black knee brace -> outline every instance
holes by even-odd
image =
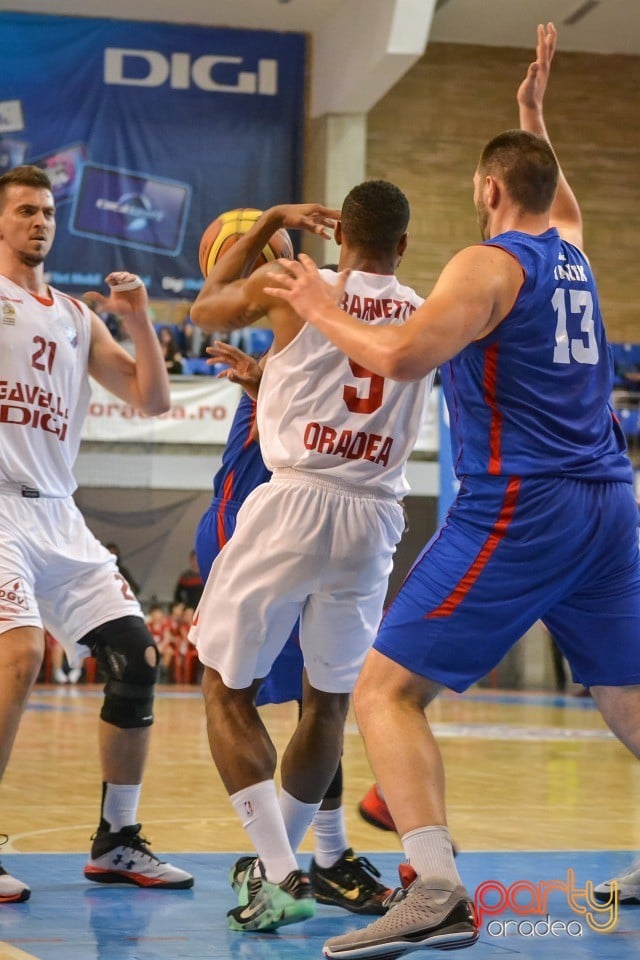
[[[143,619],[136,616],[126,616],[108,622],[94,629],[79,641],[88,647],[96,658],[107,678],[104,690],[105,696],[100,716],[106,722],[123,729],[145,727],[153,724],[153,697],[157,671],[158,657],[157,647]]]

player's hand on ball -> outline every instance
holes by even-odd
[[[282,219],[282,226],[295,229],[303,229],[327,239],[332,239],[329,231],[333,229],[341,216],[341,211],[336,208],[331,208],[315,203],[307,203],[305,204],[287,204],[279,205],[275,208]]]

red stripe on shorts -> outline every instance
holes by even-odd
[[[520,477],[514,477],[509,480],[499,515],[490,533],[470,567],[451,593],[439,606],[425,615],[425,619],[450,616],[476,582],[500,542],[506,534],[509,524],[512,520],[521,483]]]
[[[232,499],[233,486],[234,482],[234,472],[232,469],[225,479],[222,492],[222,499],[225,503],[220,505],[217,515],[217,531],[219,548],[221,548],[226,544],[227,540],[226,532],[224,522],[226,511],[226,501]]]

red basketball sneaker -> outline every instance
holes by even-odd
[[[358,807],[358,810],[363,819],[372,825],[380,829],[388,831],[396,831],[395,825],[385,801],[380,793],[376,784],[374,784],[362,799]]]

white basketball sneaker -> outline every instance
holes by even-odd
[[[189,873],[160,860],[149,848],[149,841],[140,835],[141,824],[123,827],[118,833],[99,829],[93,838],[90,858],[84,869],[84,876],[91,881],[108,884],[123,883],[148,888],[185,889],[192,887],[195,879]]]
[[[636,859],[628,869],[617,876],[595,887],[594,892],[595,899],[599,902],[609,902],[611,898],[611,886],[614,879],[617,884],[617,893],[616,898],[618,903],[624,905],[640,905],[640,859]]]
[[[30,898],[31,891],[28,885],[10,875],[0,864],[0,904],[25,902]],[[0,834],[0,845],[4,845],[8,840],[8,836],[4,834]]]

